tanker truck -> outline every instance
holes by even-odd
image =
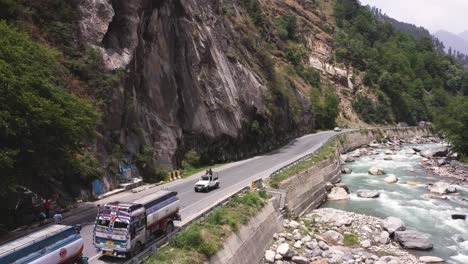
[[[83,240],[80,235],[81,226],[69,226],[56,224],[47,227],[39,231],[30,234],[0,246],[0,263],[11,264],[9,263],[20,264],[46,264],[79,263],[87,263],[87,259],[82,257],[82,254],[84,245]]]
[[[179,200],[176,192],[161,190],[133,202],[113,202],[104,205],[103,209],[98,212],[94,226],[93,237],[93,243],[97,250],[104,255],[112,256],[121,258],[132,257],[142,251],[147,242],[162,234],[166,234],[171,233],[174,229],[174,221],[180,221],[179,208]]]

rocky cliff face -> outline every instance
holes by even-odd
[[[84,41],[101,49],[108,69],[123,68],[127,72],[125,81],[110,94],[112,101],[107,110],[103,132],[105,139],[117,133],[119,143],[134,155],[144,146],[149,145],[155,149],[155,157],[161,164],[173,166],[179,164],[184,153],[192,147],[201,153],[203,159],[234,159],[271,148],[291,137],[312,131],[314,127],[314,116],[306,93],[302,94],[292,86],[287,87],[298,104],[300,118],[294,119],[287,101],[274,100],[263,71],[255,50],[239,44],[242,34],[225,14],[227,7],[235,20],[246,20],[246,15],[235,1],[208,0],[204,1],[188,0],[133,0],[81,0],[80,7],[82,18],[80,25],[81,34]],[[107,150],[111,147],[109,141],[104,139],[102,146]],[[228,56],[235,52],[236,56]]]

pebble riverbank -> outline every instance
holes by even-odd
[[[406,229],[404,221],[395,217],[381,218],[330,208],[322,208],[300,218],[285,220],[284,225],[285,231],[274,236],[274,241],[270,248],[265,252],[264,262],[281,264],[291,263],[306,264],[352,263],[381,264],[443,263],[443,259],[433,256],[426,256],[432,253],[423,251],[417,257],[405,249],[413,249],[427,250],[433,247],[431,235],[411,228]],[[379,160],[390,162],[394,159],[401,160],[402,155],[418,157],[420,166],[439,175],[441,181],[427,184],[427,198],[442,197],[456,191],[456,181],[463,185],[468,179],[468,171],[466,166],[456,161],[457,154],[452,152],[437,137],[404,139],[392,138],[386,139],[382,142],[372,142],[367,146],[352,151],[341,156],[342,164],[346,164],[362,157],[368,157],[367,160]],[[328,200],[349,200],[351,196],[361,199],[378,198],[380,194],[377,190],[360,190],[353,195],[347,185],[339,182],[338,184],[328,184]],[[422,185],[417,182],[407,181],[400,183],[398,177],[392,174],[387,175],[384,169],[377,167],[369,167],[367,174],[372,175],[381,175],[383,184]],[[418,149],[416,145],[427,144],[437,146],[430,149]],[[349,168],[345,166],[341,169],[343,174],[355,173]],[[388,198],[387,191],[383,195]],[[414,148],[407,146],[415,144]],[[414,172],[413,168],[407,171]]]
[[[402,249],[397,242],[390,239],[389,228],[385,226],[384,220],[375,217],[329,208],[322,208],[295,220],[285,220],[283,224],[285,231],[274,235],[274,242],[265,253],[265,263],[287,264],[285,263],[310,264],[347,263],[352,264],[356,263],[375,264],[397,264],[430,263],[423,260],[441,260],[433,257],[420,257],[421,261],[413,255]]]

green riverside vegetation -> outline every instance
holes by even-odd
[[[333,139],[328,142],[325,145],[321,150],[311,157],[307,159],[302,161],[295,165],[285,169],[277,174],[270,178],[269,185],[273,188],[279,188],[279,183],[292,176],[296,175],[301,172],[311,167],[319,162],[327,159],[335,155],[336,151],[337,143],[337,139]]]
[[[215,254],[221,247],[224,241],[234,232],[238,231],[241,226],[248,223],[250,219],[256,215],[259,211],[265,205],[268,198],[265,193],[247,192],[234,197],[226,206],[215,210],[208,216],[206,220],[199,220],[189,226],[184,230],[175,235],[169,244],[158,250],[155,254],[144,261],[143,264],[150,264],[154,263],[163,264],[191,264],[202,263]]]
[[[353,102],[353,109],[367,122],[377,123],[390,122],[406,122],[412,126],[423,120],[429,120],[436,121],[438,130],[442,132],[462,156],[468,157],[467,109],[468,83],[468,72],[452,56],[444,54],[440,51],[440,43],[423,34],[417,38],[397,30],[388,22],[377,18],[373,12],[362,6],[355,0],[335,0],[334,14],[338,28],[335,35],[335,56],[337,61],[364,73],[363,83],[372,89],[373,93],[378,97],[376,101],[361,95]]]
[[[353,107],[366,121],[380,123],[384,121],[403,122],[413,125],[422,120],[431,120],[444,110],[452,96],[467,95],[468,91],[468,74],[461,65],[457,64],[449,57],[439,53],[435,47],[431,38],[423,37],[417,39],[410,35],[396,30],[390,23],[377,19],[370,10],[362,6],[355,0],[336,0],[334,10],[336,21],[339,28],[335,36],[336,55],[336,61],[343,63],[365,73],[363,81],[365,85],[371,87],[378,96],[378,101],[373,103],[366,98],[360,98],[354,102]]]

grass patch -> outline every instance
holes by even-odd
[[[377,256],[381,257],[384,256],[397,256],[397,255],[391,252],[389,252],[384,250],[380,250],[376,252],[375,252]]]
[[[226,206],[214,210],[206,219],[206,221],[202,220],[196,222],[192,224],[184,230],[175,235],[169,245],[158,251],[155,254],[144,261],[145,264],[158,263],[175,263],[179,264],[192,263],[203,263],[217,252],[222,246],[225,239],[230,236],[232,232],[238,231],[240,227],[254,217],[258,212],[266,203],[267,198],[263,198],[259,193],[247,192],[233,198]]]
[[[359,246],[359,242],[358,237],[356,234],[352,233],[350,234],[344,234],[344,246],[351,247]]]
[[[152,255],[142,262],[144,264],[151,264],[155,263],[162,264],[203,264],[205,260],[205,256],[193,250],[186,250],[178,248],[167,246],[157,250],[157,254]]]
[[[290,177],[299,173],[311,167],[319,162],[329,158],[335,154],[336,150],[336,139],[330,141],[317,153],[308,159],[304,160],[293,166],[286,169],[275,175],[270,179],[269,183],[271,187],[275,188],[279,188],[279,183]]]

